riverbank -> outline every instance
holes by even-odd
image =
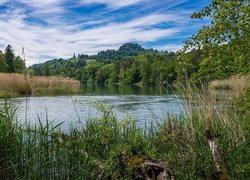
[[[41,95],[50,94],[54,95],[59,94],[74,94],[79,92],[80,88],[80,82],[76,80],[68,78],[56,77],[48,77],[34,76],[12,73],[13,74],[4,73],[0,73],[0,98],[9,97],[25,96],[36,95]]]
[[[132,179],[146,174],[140,166],[144,163],[149,161],[157,163],[162,162],[170,169],[174,172],[176,179],[210,179],[223,176],[227,179],[230,177],[233,179],[247,179],[250,175],[249,163],[250,159],[249,108],[249,89],[245,89],[241,92],[241,96],[234,100],[234,95],[232,95],[229,102],[228,97],[219,100],[213,93],[209,94],[187,88],[182,96],[186,97],[183,106],[185,113],[180,116],[173,116],[169,114],[164,121],[157,124],[147,125],[147,127],[138,127],[134,118],[127,118],[121,121],[118,121],[115,114],[112,109],[100,103],[94,103],[94,105],[102,114],[102,118],[89,119],[84,126],[75,129],[71,129],[67,135],[56,128],[60,126],[60,124],[52,126],[48,118],[45,124],[41,122],[35,127],[31,127],[27,125],[21,125],[16,122],[14,117],[15,109],[13,109],[7,104],[0,109],[0,150],[2,155],[0,158],[0,176],[4,178],[24,178],[37,179],[41,178],[76,179],[96,179],[101,178],[106,179],[110,178],[117,179]],[[217,145],[211,149],[211,144]],[[217,153],[216,157],[213,152]]]

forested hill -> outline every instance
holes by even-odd
[[[96,60],[105,64],[115,62],[123,59],[130,56],[136,56],[143,53],[150,52],[157,52],[157,50],[149,49],[144,49],[141,45],[134,43],[127,43],[120,46],[118,50],[111,50],[101,51],[97,53],[97,55],[78,54],[77,57],[74,53],[73,56],[73,57],[67,60],[77,59],[80,60]],[[55,59],[44,63],[56,63],[56,61],[59,61],[59,65],[63,59]],[[40,67],[38,66],[45,64],[43,63],[41,64],[36,64],[30,67],[36,66],[34,67]]]
[[[152,49],[147,50],[145,49],[141,46],[137,44],[129,43],[127,43],[123,45],[117,50],[111,50],[103,51],[99,52],[96,56],[91,56],[95,59],[96,59],[101,62],[106,62],[110,63],[111,62],[115,62],[123,59],[130,56],[136,56],[143,53],[148,52],[154,52],[154,50]],[[80,56],[81,58],[81,55]]]
[[[171,52],[158,52],[157,50],[149,49],[145,49],[141,46],[137,44],[130,43],[126,43],[117,50],[112,50],[102,51],[95,55],[89,55],[81,54],[77,56],[74,54],[72,58],[64,60],[65,59],[58,59],[50,60],[44,63],[39,64],[35,64],[30,67],[33,71],[33,75],[58,76],[62,76],[74,78],[79,80],[84,83],[121,83],[132,84],[140,82],[144,84],[153,84],[164,83],[168,79],[169,81],[173,81],[175,76],[174,68],[176,61],[176,57],[175,53]]]

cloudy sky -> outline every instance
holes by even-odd
[[[25,49],[26,57],[28,65],[45,61],[54,58],[67,58],[72,57],[73,53],[94,54],[101,50],[116,49],[125,42],[136,42],[140,44],[145,48],[153,48],[163,50],[175,51],[181,48],[183,41],[193,34],[195,34],[201,26],[209,22],[207,21],[193,20],[189,18],[193,11],[198,11],[209,4],[212,0],[0,0],[0,50],[4,50],[7,45],[10,43],[18,56],[21,52],[23,46]]]

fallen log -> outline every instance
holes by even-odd
[[[206,135],[211,152],[212,152],[213,160],[216,169],[217,175],[217,179],[220,180],[230,180],[231,178],[229,176],[226,168],[221,154],[219,150],[219,147],[217,135],[210,130],[206,130]]]
[[[171,168],[166,165],[167,164],[162,161],[157,161],[146,157],[141,155],[134,155],[130,157],[126,157],[126,153],[122,152],[119,156],[119,168],[111,174],[113,175],[106,176],[104,172],[105,166],[100,166],[100,172],[98,176],[98,180],[111,179],[121,179],[125,177],[129,177],[134,180],[174,180],[174,173]]]
[[[136,164],[132,165],[133,179],[138,180],[174,180],[174,174],[171,168],[170,168],[162,161],[158,161],[150,159],[134,156],[135,157],[131,157],[130,162],[136,161],[138,163]],[[141,158],[141,162],[140,160],[138,161],[139,158]]]

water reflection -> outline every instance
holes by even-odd
[[[45,125],[46,117],[55,124],[63,122],[62,129],[67,131],[71,126],[75,127],[79,127],[85,124],[86,120],[92,117],[99,117],[102,115],[95,108],[89,105],[89,102],[98,100],[112,107],[113,111],[116,113],[119,120],[129,116],[134,117],[138,123],[143,125],[147,122],[155,121],[156,122],[164,120],[167,116],[168,113],[176,115],[181,115],[181,106],[176,96],[169,94],[162,89],[158,88],[157,89],[151,88],[130,87],[110,86],[106,87],[102,86],[95,86],[89,87],[83,87],[83,91],[82,95],[74,96],[62,96],[40,97],[27,97],[12,99],[13,103],[18,106],[17,116],[20,122],[28,122],[32,124],[38,123],[38,115]],[[78,119],[77,113],[79,115]]]
[[[84,95],[157,95],[162,95],[167,94],[172,90],[161,86],[153,87],[143,87],[131,85],[132,86],[122,85],[106,85],[108,86],[102,85],[82,85],[82,87],[81,88]]]

